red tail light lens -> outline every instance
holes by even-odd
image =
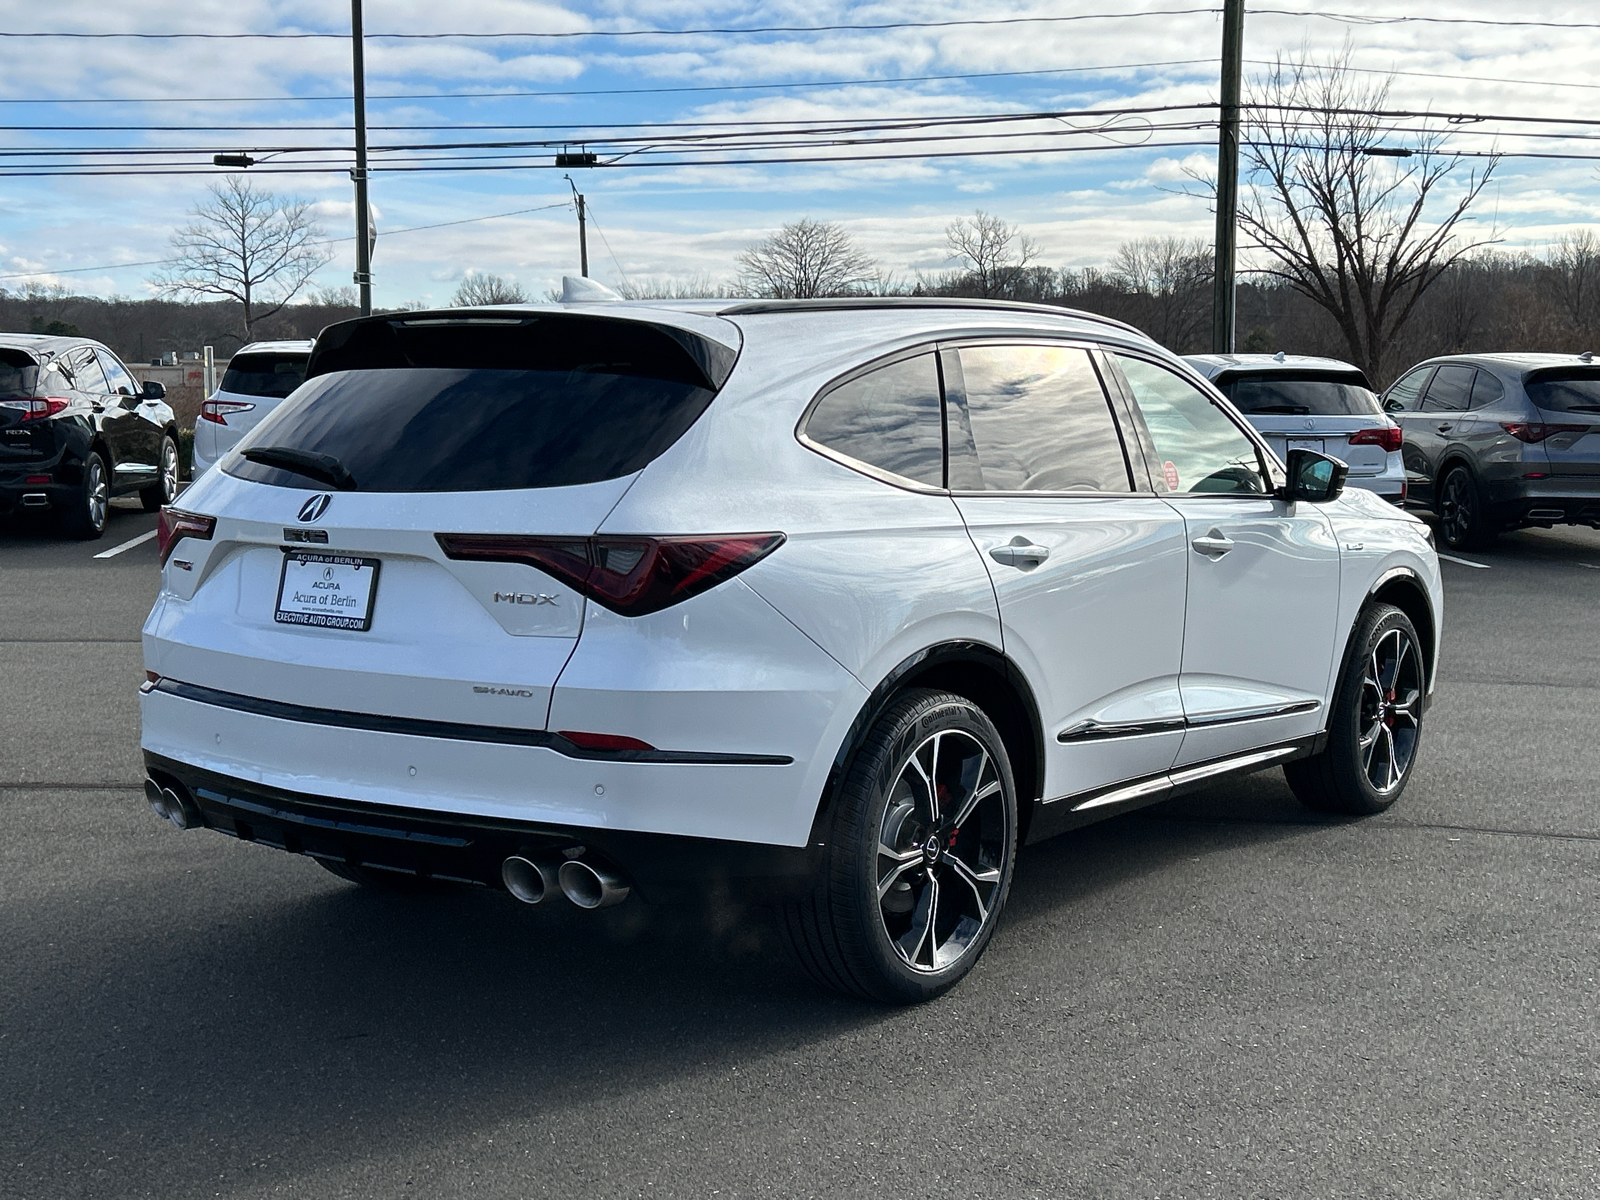
[[[1560,433],[1587,433],[1591,427],[1584,425],[1550,424],[1536,422],[1520,423],[1502,423],[1502,428],[1515,439],[1530,444],[1536,444]]]
[[[216,523],[215,517],[190,513],[164,506],[158,514],[157,533],[160,565],[164,566],[177,542],[186,537],[209,541],[213,536]]]
[[[437,534],[437,540],[447,556],[456,560],[524,563],[544,571],[608,609],[623,616],[636,617],[659,611],[707,590],[749,568],[784,542],[782,532],[738,535],[645,537],[608,535],[585,538],[557,538],[510,535]]]
[[[1395,452],[1401,450],[1403,443],[1403,432],[1398,425],[1388,425],[1381,428],[1361,430],[1351,435],[1348,440],[1350,445],[1379,445],[1387,452]]]
[[[200,415],[202,419],[222,425],[227,425],[226,417],[230,414],[250,411],[256,406],[252,403],[228,401],[206,400],[201,405]]]
[[[648,751],[656,749],[645,741],[623,735],[570,731],[559,731],[558,736],[562,737],[583,749],[609,751]]]
[[[70,399],[58,397],[36,398],[0,401],[0,406],[21,411],[23,421],[47,419],[66,409],[71,403]]]

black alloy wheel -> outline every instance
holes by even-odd
[[[110,477],[106,462],[98,451],[91,451],[84,461],[80,486],[60,515],[67,535],[82,540],[98,539],[103,535],[109,519]]]
[[[1286,764],[1284,770],[1291,788],[1307,807],[1324,812],[1367,816],[1388,809],[1402,793],[1414,768],[1421,736],[1427,676],[1421,644],[1410,620],[1400,609],[1384,604],[1373,604],[1360,617],[1340,681],[1328,727],[1328,744],[1321,754]]]
[[[1004,744],[989,718],[969,700],[949,693],[916,690],[898,699],[881,715],[848,770],[829,815],[826,862],[811,896],[787,907],[787,927],[803,965],[822,983],[865,998],[893,1003],[916,1003],[937,997],[958,982],[978,960],[993,933],[1008,894],[1015,859],[1018,821],[1015,789]]]
[[[1439,486],[1438,514],[1440,519],[1440,539],[1451,549],[1471,549],[1481,547],[1493,539],[1494,531],[1487,521],[1476,481],[1466,466],[1458,464],[1450,469]]]
[[[178,493],[179,471],[179,451],[175,440],[169,432],[163,435],[158,463],[158,474],[156,483],[140,491],[139,496],[145,512],[154,512],[174,501]]]

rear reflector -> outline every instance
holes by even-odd
[[[177,542],[185,537],[200,540],[210,540],[215,532],[216,517],[190,513],[164,506],[158,515],[157,534],[160,564],[164,566]]]
[[[25,478],[25,484],[30,485],[47,484],[51,482],[51,476],[47,474],[42,475],[30,475]]]
[[[1591,427],[1584,425],[1550,424],[1535,422],[1502,423],[1502,428],[1515,439],[1530,444],[1536,444],[1560,433],[1587,433]]]
[[[652,745],[636,738],[621,735],[573,731],[558,731],[558,736],[566,739],[582,749],[592,750],[625,751],[629,750],[648,751],[656,749]]]
[[[522,563],[544,571],[604,607],[623,616],[636,617],[659,611],[707,590],[747,569],[784,543],[784,533],[660,537],[604,535],[585,538],[441,533],[436,538],[447,557],[458,560]]]
[[[1391,424],[1380,428],[1361,430],[1349,436],[1349,445],[1379,445],[1387,452],[1395,452],[1401,450],[1403,443],[1403,432],[1398,425]]]
[[[222,425],[227,425],[226,416],[230,414],[250,411],[256,406],[252,403],[228,401],[206,400],[201,405],[200,415],[202,419]]]
[[[71,403],[70,399],[58,397],[36,398],[0,401],[0,407],[22,411],[22,421],[45,419],[53,416],[66,409]]]

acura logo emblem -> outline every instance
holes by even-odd
[[[297,514],[297,519],[304,523],[314,522],[324,514],[331,500],[331,495],[325,493],[313,496],[302,505]]]

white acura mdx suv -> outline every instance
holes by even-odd
[[[525,902],[560,893],[584,907],[730,887],[777,902],[803,963],[823,982],[868,997],[907,1003],[939,995],[972,968],[1000,920],[1020,845],[1244,772],[1282,765],[1300,799],[1321,812],[1377,813],[1398,798],[1414,768],[1438,652],[1441,594],[1437,561],[1425,526],[1367,491],[1342,492],[1343,464],[1303,449],[1281,464],[1258,434],[1189,367],[1128,326],[1068,310],[983,302],[857,299],[794,302],[584,303],[392,314],[335,324],[318,338],[305,383],[161,517],[162,590],[144,628],[143,743],[152,807],[168,819],[304,855],[355,882],[417,889],[451,881],[501,887]]]

